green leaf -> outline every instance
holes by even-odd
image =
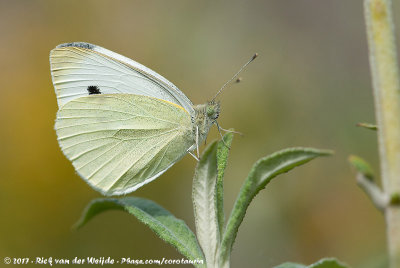
[[[217,160],[216,156],[217,150],[217,142],[214,141],[205,149],[196,167],[193,181],[192,194],[194,210],[197,238],[206,258],[207,267],[214,267],[215,263],[216,251],[219,244],[219,233],[217,220],[216,201],[216,195],[215,193],[217,177]]]
[[[101,198],[99,199],[95,199],[90,202],[86,207],[80,219],[75,224],[73,227],[74,229],[78,229],[82,227],[91,219],[98,214],[104,211],[109,210],[124,210],[124,207],[122,206],[116,202],[112,202],[110,201],[114,199]]]
[[[197,238],[204,253],[208,267],[214,267],[216,264],[216,253],[221,240],[221,233],[223,229],[224,222],[223,199],[223,179],[230,147],[233,137],[233,133],[229,133],[224,136],[222,140],[218,142],[214,141],[205,149],[197,165],[193,181],[192,195],[197,235]]]
[[[372,130],[377,130],[377,125],[368,123],[358,123],[357,126],[366,128]]]
[[[326,259],[321,259],[321,260],[313,264],[306,266],[301,264],[291,263],[286,263],[273,267],[276,268],[348,268],[350,267],[346,265],[333,258],[324,258]]]
[[[373,181],[374,179],[374,173],[372,169],[368,163],[363,159],[362,158],[355,155],[350,155],[348,159],[351,165],[360,173],[365,176],[368,180]]]
[[[218,171],[216,187],[216,200],[218,227],[220,236],[220,240],[222,239],[222,235],[225,222],[224,207],[224,201],[223,203],[224,195],[224,187],[223,182],[225,171],[227,164],[230,148],[233,138],[233,133],[228,133],[223,137],[223,141],[218,142],[217,155],[217,171]]]
[[[284,173],[317,157],[321,156],[332,155],[331,151],[313,149],[311,148],[290,148],[275,153],[269,156],[263,158],[256,162],[244,183],[236,200],[227,224],[223,237],[220,250],[220,259],[222,266],[229,261],[230,253],[238,231],[238,229],[245,215],[247,209],[251,201],[258,193],[262,189],[275,177],[280,174]]]
[[[87,206],[80,220],[77,222],[76,227],[79,228],[86,224],[91,219],[99,213],[109,210],[124,210],[133,215],[140,221],[146,225],[162,239],[173,246],[183,255],[190,260],[204,260],[204,257],[194,234],[188,227],[183,220],[178,219],[169,212],[153,201],[136,197],[126,197],[121,199],[107,198],[95,199]],[[207,267],[203,264],[195,264],[196,267]]]

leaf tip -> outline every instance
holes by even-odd
[[[335,154],[335,151],[333,150],[326,149],[324,150],[318,150],[320,151],[320,155],[323,156],[330,156]]]
[[[82,220],[78,220],[77,222],[72,225],[70,229],[74,232],[77,231],[84,225],[81,221]]]
[[[368,123],[363,123],[361,122],[356,124],[357,127],[361,127],[372,130],[377,130],[377,125]]]
[[[373,181],[374,179],[374,173],[372,169],[368,163],[365,160],[358,156],[354,155],[350,155],[348,158],[349,163],[360,173],[368,179],[368,180]]]

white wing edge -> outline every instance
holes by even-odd
[[[142,72],[153,80],[158,81],[163,83],[181,98],[182,104],[187,104],[185,108],[190,114],[194,113],[193,107],[193,103],[185,96],[183,92],[178,89],[175,85],[159,74],[145,66],[131,59],[117,53],[104,48],[103,47],[84,42],[73,42],[71,43],[66,43],[58,45],[56,48],[73,47],[77,47],[95,51],[115,59],[132,67],[138,71]]]
[[[138,184],[132,187],[122,191],[114,191],[110,192],[102,190],[101,188],[97,187],[89,182],[88,180],[77,171],[76,171],[81,178],[91,187],[102,194],[106,196],[108,196],[123,195],[128,194],[136,190],[146,184],[154,180],[160,176],[165,172],[173,165],[177,162],[174,162],[165,169],[161,171],[153,176]]]

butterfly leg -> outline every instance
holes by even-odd
[[[235,131],[227,129],[225,129],[219,126],[217,122],[217,124],[218,128],[226,132],[234,133],[240,135],[240,136],[244,136],[244,134],[240,132]]]
[[[199,159],[196,155],[189,151],[188,153],[192,156],[198,161],[199,161]]]
[[[222,134],[220,129],[221,129],[217,121],[215,121],[217,126],[218,131],[221,137],[221,139],[226,147],[230,149],[230,148],[225,142]]]
[[[199,153],[199,129],[197,125],[196,127],[196,141],[197,153],[197,157],[200,158]]]

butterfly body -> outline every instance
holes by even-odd
[[[129,193],[158,177],[186,154],[196,148],[206,138],[210,128],[217,120],[220,110],[219,103],[213,101],[200,105],[193,105],[187,97],[173,84],[155,72],[136,62],[103,48],[87,43],[69,43],[60,45],[51,51],[50,56],[51,72],[59,106],[55,127],[61,149],[83,179],[95,189],[106,195],[117,195]]]

